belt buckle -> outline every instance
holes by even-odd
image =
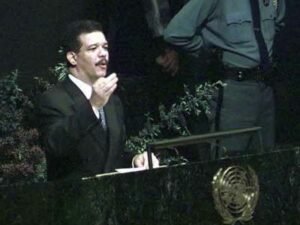
[[[259,81],[264,81],[265,79],[263,74],[262,73],[258,73],[256,76],[256,80]]]
[[[261,67],[258,67],[255,77],[257,81],[264,81],[265,79],[264,73]]]
[[[237,71],[237,81],[243,81],[244,79],[244,75],[243,71],[239,71],[241,70]]]

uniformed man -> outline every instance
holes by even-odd
[[[190,0],[170,22],[164,33],[165,40],[179,49],[184,50],[194,55],[199,55],[205,50],[213,48],[219,49],[220,53],[220,59],[223,65],[222,77],[227,85],[219,91],[218,100],[215,108],[214,108],[216,116],[213,126],[215,130],[226,130],[258,126],[262,126],[262,140],[264,149],[269,150],[274,148],[274,105],[273,92],[270,86],[265,82],[272,66],[272,58],[274,38],[277,28],[283,25],[282,21],[285,13],[285,0]],[[243,154],[257,148],[256,136],[244,135],[221,140],[220,145],[221,147],[216,156],[221,157],[226,154],[236,155]]]

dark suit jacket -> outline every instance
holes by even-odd
[[[46,151],[48,180],[52,180],[61,178],[89,176],[101,173],[110,172],[120,166],[125,140],[125,131],[123,117],[123,109],[120,100],[117,96],[112,95],[104,108],[107,126],[107,132],[104,131],[99,121],[95,115],[89,102],[77,86],[67,77],[65,80],[43,94],[39,100],[38,107],[38,117],[40,121],[40,128],[42,144]]]

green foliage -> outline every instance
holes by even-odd
[[[34,77],[35,84],[33,90],[32,90],[35,96],[36,95],[42,93],[48,89],[53,85],[60,81],[64,80],[65,78],[68,74],[68,69],[66,63],[58,63],[53,67],[49,68],[49,74],[46,75],[42,77]]]
[[[59,63],[49,70],[49,77],[34,77],[35,83],[30,95],[25,95],[22,89],[20,89],[17,83],[18,74],[17,70],[0,80],[0,107],[1,105],[0,119],[0,184],[6,184],[28,182],[46,181],[46,164],[45,155],[39,144],[39,134],[36,128],[34,128],[35,124],[33,115],[34,113],[34,105],[32,101],[38,95],[48,89],[54,84],[64,79],[68,73],[67,68],[65,63]]]
[[[26,126],[25,120],[27,120],[26,113],[32,111],[33,105],[29,98],[23,92],[18,86],[17,83],[18,71],[15,71],[0,80],[0,105],[1,109],[0,114],[0,184],[8,184],[16,182],[39,181],[45,179],[45,159],[44,154],[38,143],[38,139],[39,135],[36,129]]]
[[[61,81],[65,79],[65,78],[69,73],[67,66],[67,63],[65,62],[61,63],[57,63],[53,68],[50,68],[50,71],[53,76],[57,78],[56,79],[57,81]],[[64,52],[61,46],[58,51],[58,53],[63,59],[64,57]]]
[[[157,140],[179,136],[186,136],[191,135],[191,131],[189,129],[187,124],[187,120],[191,117],[195,116],[197,117],[204,113],[208,116],[211,114],[210,109],[210,102],[212,99],[215,92],[219,85],[224,85],[220,82],[212,83],[207,83],[195,86],[193,93],[186,85],[184,88],[185,96],[180,97],[177,102],[172,105],[168,111],[165,106],[161,105],[158,107],[159,113],[159,119],[157,122],[148,114],[146,114],[146,122],[144,128],[140,130],[137,136],[133,136],[128,139],[126,143],[126,148],[130,151],[136,153],[140,153],[145,151],[148,143],[153,142]]]
[[[15,130],[20,127],[21,116],[22,117],[20,108],[26,105],[29,105],[28,99],[23,94],[21,88],[20,90],[16,84],[16,81],[18,72],[14,71],[12,74],[2,80],[0,84],[0,104],[1,108],[0,117],[0,136],[2,137],[6,135],[10,134]]]
[[[65,79],[65,78],[68,74],[69,73],[67,67],[66,63],[60,63],[56,64],[53,68],[50,68],[50,71],[52,75],[53,73],[54,77],[56,77],[58,81],[61,81]]]

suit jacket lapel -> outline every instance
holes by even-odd
[[[84,103],[84,102],[88,101],[80,89],[67,77],[63,82],[62,84],[69,95],[72,98],[73,102],[72,109],[75,111],[79,110],[79,109]],[[93,127],[91,131],[91,133],[96,142],[101,146],[104,146],[106,142],[107,141],[100,138],[99,139],[99,134],[102,133],[101,137],[102,136],[105,136],[104,131],[99,121],[98,123],[96,123]]]
[[[104,110],[106,118],[107,130],[109,133],[109,147],[114,139],[114,134],[115,134],[114,130],[116,126],[114,119],[115,118],[114,114],[115,114],[114,108],[111,102],[112,101],[107,101],[109,102],[105,105]]]
[[[109,137],[108,145],[108,149],[107,162],[105,167],[105,171],[108,172],[114,171],[114,169],[119,167],[121,162],[121,153],[122,149],[121,148],[122,144],[121,141],[123,138],[123,133],[121,127],[124,124],[120,124],[120,118],[117,114],[115,102],[113,98],[113,96],[112,95],[109,101],[104,108],[104,110],[106,115],[106,119]]]
[[[70,80],[68,76],[67,76],[65,80],[64,80],[62,84],[65,89],[68,93],[70,97],[73,101],[73,105],[71,106],[75,112],[76,111],[77,111],[81,104],[82,104],[87,100],[84,95],[78,87]]]

